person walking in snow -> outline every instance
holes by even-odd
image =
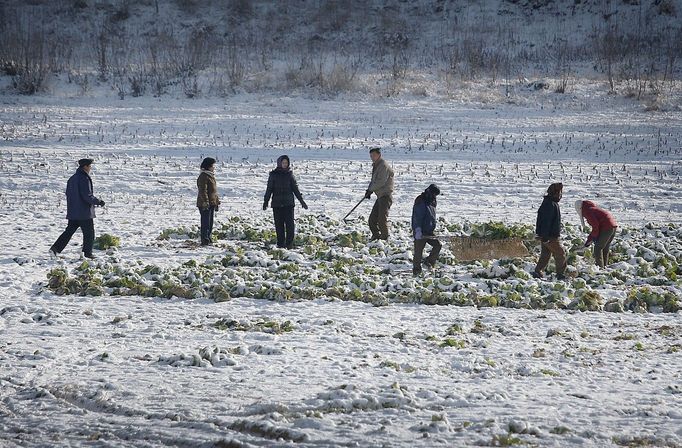
[[[294,196],[298,199],[301,205],[305,209],[309,209],[299,190],[297,182],[291,169],[290,160],[287,155],[282,155],[277,160],[277,167],[269,173],[267,188],[264,197],[263,210],[267,210],[269,202],[272,207],[277,239],[277,247],[292,249],[295,231],[294,216],[294,209],[295,205]]]
[[[540,257],[533,273],[534,278],[542,278],[551,256],[554,257],[556,268],[557,279],[562,280],[565,278],[565,272],[567,265],[565,252],[559,239],[561,230],[561,216],[559,202],[562,197],[563,187],[563,183],[553,183],[548,187],[546,195],[537,213],[536,228],[536,239],[540,240],[541,244],[541,252]]]
[[[388,226],[387,222],[389,210],[392,204],[393,182],[394,173],[388,164],[382,157],[380,148],[376,147],[372,147],[369,152],[372,163],[372,174],[371,181],[365,193],[365,199],[370,199],[372,194],[376,194],[377,198],[370,214],[368,223],[371,233],[371,241],[379,239],[388,240]]]
[[[204,158],[200,166],[201,170],[197,180],[198,193],[197,198],[197,204],[200,214],[200,230],[201,246],[212,245],[212,232],[215,212],[219,210],[220,200],[217,191],[217,185],[215,177],[215,169],[216,159],[208,157]]]
[[[83,158],[78,161],[79,168],[68,180],[66,189],[67,209],[66,217],[68,221],[66,228],[49,250],[51,254],[55,257],[62,252],[78,228],[82,229],[83,239],[82,252],[86,258],[94,258],[93,249],[95,234],[94,228],[95,206],[104,206],[105,202],[94,196],[92,179],[90,175],[92,169],[93,159]]]
[[[436,226],[436,210],[437,202],[436,198],[440,193],[440,189],[434,184],[430,184],[427,189],[416,198],[413,206],[412,215],[412,227],[414,239],[413,275],[417,276],[422,273],[422,258],[424,249],[427,243],[432,247],[430,254],[423,260],[423,264],[433,267],[437,261],[442,246],[433,233]]]
[[[589,246],[593,241],[595,243],[594,252],[594,258],[597,265],[603,267],[609,264],[608,260],[610,247],[615,235],[618,226],[613,216],[607,211],[598,207],[594,202],[587,200],[579,200],[575,202],[575,207],[580,217],[582,226],[585,226],[586,219],[592,229],[585,243],[585,247]]]

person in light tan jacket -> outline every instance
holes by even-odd
[[[373,163],[372,168],[372,176],[371,181],[365,193],[365,198],[370,199],[372,193],[376,194],[377,198],[370,214],[369,219],[369,226],[371,233],[371,237],[370,241],[379,239],[388,240],[388,226],[387,222],[389,210],[392,204],[392,196],[394,184],[393,180],[394,172],[388,164],[382,157],[380,148],[376,147],[371,147],[369,153]]]
[[[201,172],[197,180],[198,193],[197,200],[197,206],[200,212],[201,218],[201,245],[203,246],[212,244],[211,234],[213,226],[214,214],[218,209],[220,202],[217,192],[217,185],[214,173],[216,160],[207,156],[201,163]]]

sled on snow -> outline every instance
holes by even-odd
[[[454,236],[449,238],[450,249],[454,257],[458,260],[464,261],[485,260],[520,258],[529,256],[529,252],[522,238],[489,239],[466,236]]]

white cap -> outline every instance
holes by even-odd
[[[581,220],[581,225],[585,227],[585,223],[582,211],[582,207],[583,201],[581,200],[577,200],[575,203],[575,208]]]

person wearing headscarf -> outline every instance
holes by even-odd
[[[556,276],[559,281],[565,279],[565,272],[567,265],[565,252],[560,242],[561,224],[561,216],[559,204],[563,193],[563,183],[553,183],[548,187],[547,192],[537,213],[536,228],[536,238],[541,242],[541,254],[533,273],[534,278],[542,278],[552,256],[554,257],[556,268]]]
[[[293,246],[295,233],[294,212],[295,203],[294,196],[298,199],[301,205],[305,209],[309,209],[301,194],[295,177],[291,169],[290,158],[286,155],[282,155],[277,160],[277,167],[269,173],[266,191],[264,197],[263,210],[267,209],[269,204],[272,207],[277,239],[277,247],[291,249]]]
[[[594,258],[597,265],[603,267],[609,264],[608,260],[610,248],[612,243],[618,226],[616,221],[610,212],[600,208],[593,202],[588,200],[579,200],[575,202],[576,210],[581,220],[582,227],[585,226],[586,219],[592,229],[585,243],[585,248],[594,242],[595,243],[594,250]]]
[[[440,193],[440,189],[434,184],[430,184],[427,189],[416,198],[413,206],[411,223],[414,239],[413,275],[417,276],[422,273],[422,263],[432,268],[436,264],[442,245],[434,235],[434,231],[436,226],[436,210],[437,202],[436,198]],[[432,248],[429,256],[422,260],[423,254],[426,244],[429,244]]]
[[[201,170],[197,180],[198,193],[197,198],[197,206],[200,212],[201,221],[200,222],[200,228],[201,246],[212,245],[212,233],[215,211],[219,209],[220,201],[217,191],[217,185],[215,177],[215,169],[216,159],[209,157],[203,159],[200,167]]]

